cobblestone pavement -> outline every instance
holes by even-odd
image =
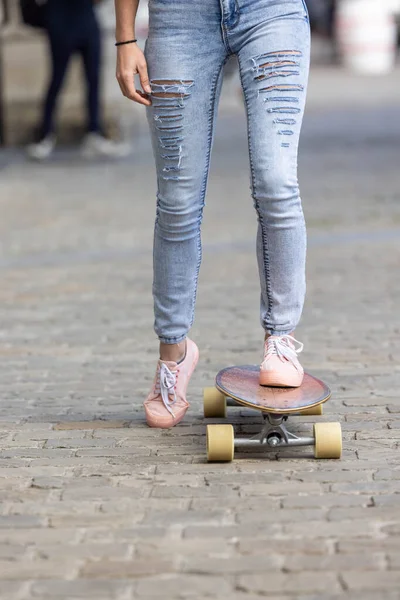
[[[157,343],[152,331],[151,282],[151,249],[155,184],[148,138],[139,139],[134,157],[115,165],[100,163],[85,165],[68,153],[60,153],[46,166],[27,164],[21,156],[4,153],[0,173],[0,225],[2,281],[0,288],[0,498],[0,599],[5,600],[44,599],[94,600],[174,599],[254,600],[263,596],[277,600],[299,599],[395,600],[400,598],[400,404],[398,400],[400,373],[400,244],[400,111],[388,92],[382,111],[353,89],[354,108],[346,109],[346,102],[312,102],[305,124],[300,164],[302,192],[309,227],[308,298],[298,338],[306,343],[303,361],[308,370],[327,381],[334,391],[323,417],[294,419],[295,431],[310,430],[314,420],[340,420],[344,431],[344,454],[341,461],[316,461],[302,450],[287,455],[240,454],[232,465],[205,463],[205,423],[201,409],[201,387],[212,384],[216,372],[225,365],[260,361],[262,333],[258,322],[258,285],[254,247],[255,218],[249,194],[245,125],[241,109],[221,111],[214,151],[204,226],[204,250],[196,322],[191,334],[201,348],[201,361],[190,390],[191,410],[181,426],[167,432],[146,428],[141,405],[153,375]],[[229,415],[238,433],[254,431],[260,416],[241,411]]]

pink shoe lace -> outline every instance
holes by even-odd
[[[175,418],[175,416],[171,407],[174,405],[177,399],[175,389],[178,370],[172,371],[163,363],[161,363],[160,368],[157,373],[154,390],[155,394],[160,395],[164,405],[170,414]],[[173,396],[172,400],[169,396]]]
[[[297,355],[301,353],[304,347],[304,345],[293,337],[289,335],[284,335],[280,336],[271,336],[266,340],[264,357],[263,362],[275,354],[282,362],[289,361],[297,370],[299,365],[297,358]],[[296,349],[296,344],[298,345]]]

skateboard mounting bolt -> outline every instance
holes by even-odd
[[[281,443],[281,438],[277,434],[273,434],[268,437],[267,440],[268,445],[275,447]]]

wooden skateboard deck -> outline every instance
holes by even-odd
[[[331,397],[331,391],[325,383],[309,374],[305,373],[302,385],[298,388],[286,388],[259,386],[259,366],[251,365],[249,366],[238,366],[225,368],[219,372],[216,378],[216,386],[219,391],[242,405],[268,413],[283,414],[298,413],[303,409],[307,409],[325,402]]]

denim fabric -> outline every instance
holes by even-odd
[[[300,320],[305,292],[306,232],[297,179],[297,151],[305,101],[309,67],[310,39],[308,14],[304,0],[149,0],[149,33],[145,48],[152,91],[152,104],[147,111],[157,172],[158,187],[154,243],[154,270],[153,291],[156,334],[164,343],[176,343],[184,339],[193,322],[198,277],[201,260],[201,242],[200,229],[208,176],[210,155],[224,63],[232,53],[237,55],[247,111],[252,196],[258,219],[257,252],[261,289],[261,324],[268,333],[280,335],[292,332]]]

